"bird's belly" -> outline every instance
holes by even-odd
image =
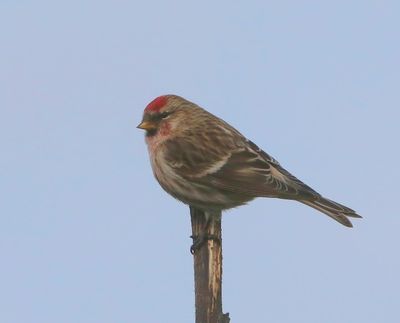
[[[153,167],[154,174],[161,187],[168,193],[175,198],[186,204],[194,206],[206,210],[221,210],[228,209],[242,205],[254,198],[253,196],[240,195],[229,191],[220,189],[213,186],[187,180],[176,173],[172,167],[164,164],[160,167]]]

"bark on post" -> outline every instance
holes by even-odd
[[[193,207],[190,207],[192,230],[193,237],[197,237],[203,234],[211,237],[215,237],[218,239],[208,239],[194,254],[194,269],[195,291],[195,297],[196,323],[230,323],[229,313],[223,315],[222,308],[222,251],[221,228],[221,220],[211,221],[206,229],[206,219],[203,212]]]

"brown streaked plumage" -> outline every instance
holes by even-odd
[[[137,128],[146,129],[146,141],[154,174],[161,186],[171,195],[181,201],[210,213],[235,207],[242,205],[257,197],[268,197],[295,200],[319,210],[347,227],[353,226],[347,217],[361,218],[356,212],[340,204],[325,198],[284,169],[277,161],[244,136],[230,125],[195,104],[175,95],[165,95],[155,99],[145,109],[142,122]]]

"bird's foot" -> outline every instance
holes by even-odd
[[[190,250],[191,254],[195,254],[208,240],[212,240],[217,242],[219,243],[221,242],[221,238],[218,237],[218,236],[210,234],[200,234],[200,235],[193,236],[195,235],[190,236],[193,240],[193,244],[191,245]]]

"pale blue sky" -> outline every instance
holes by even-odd
[[[192,258],[189,252],[190,221],[187,207],[167,196],[153,179],[142,132],[136,129],[146,104],[160,94],[173,93],[187,97],[230,123],[280,161],[282,165],[321,193],[357,210],[365,219],[353,221],[354,229],[347,229],[314,210],[294,202],[260,199],[224,215],[224,309],[231,313],[232,322],[349,323],[400,323],[399,195],[400,81],[400,6],[398,1],[171,1],[0,1],[0,323],[104,323],[114,322],[185,323],[194,321],[194,304]]]

